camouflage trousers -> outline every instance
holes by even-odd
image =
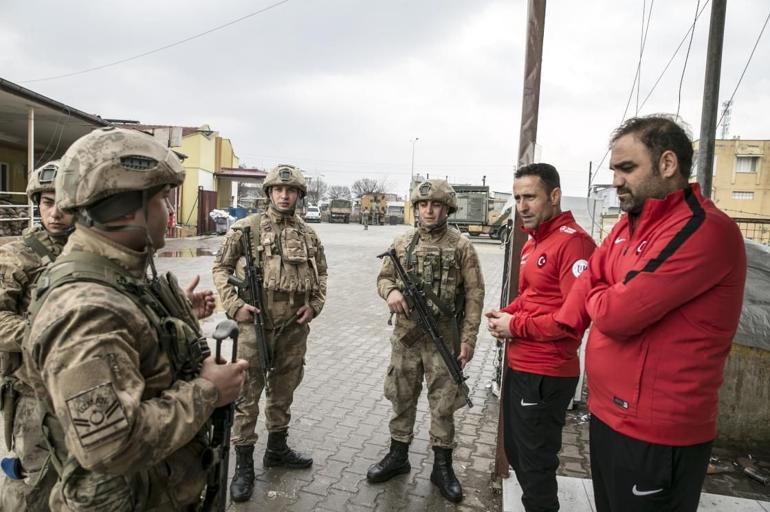
[[[426,383],[431,418],[430,431],[430,439],[433,446],[445,448],[455,448],[454,412],[463,406],[465,402],[461,388],[453,380],[433,342],[428,336],[419,333],[415,336],[403,336],[394,335],[391,340],[392,347],[390,364],[385,378],[384,389],[385,397],[392,402],[393,413],[389,425],[392,439],[410,444],[412,439],[418,400],[422,389],[423,377]]]
[[[265,425],[268,432],[284,431],[288,428],[291,416],[290,410],[294,392],[301,382],[304,374],[304,364],[309,326],[292,323],[288,324],[282,331],[266,330],[268,345],[272,351],[274,369],[268,373],[268,378],[266,384],[261,366],[254,327],[249,324],[241,324],[238,355],[249,362],[249,367],[237,406],[232,433],[232,444],[238,446],[255,444],[257,440],[256,427],[259,410],[259,399],[264,389],[266,395],[265,406]]]
[[[0,511],[10,510],[17,511],[26,511],[26,499],[30,494],[48,455],[43,436],[36,398],[25,393],[18,397],[13,418],[13,437],[12,444],[14,452],[20,460],[26,476],[24,480],[12,480],[4,475],[0,484]]]

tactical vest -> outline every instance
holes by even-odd
[[[438,318],[452,319],[451,325],[452,329],[452,346],[456,354],[460,352],[460,330],[464,317],[464,308],[465,292],[464,288],[460,283],[460,263],[456,256],[457,245],[460,240],[461,234],[455,229],[448,226],[446,236],[447,246],[442,247],[427,243],[419,244],[421,238],[418,229],[413,232],[405,250],[405,269],[412,279],[418,284],[432,308],[434,315]]]
[[[254,239],[255,261],[263,270],[263,286],[268,296],[268,310],[272,304],[275,292],[288,293],[290,306],[294,304],[295,294],[304,295],[304,304],[309,304],[310,295],[320,289],[316,257],[319,250],[312,235],[303,222],[299,222],[294,226],[279,227],[268,215],[257,215],[250,219]]]
[[[0,352],[0,409],[3,414],[3,428],[6,447],[9,451],[13,449],[12,445],[13,431],[18,393],[17,387],[19,382],[14,374],[21,367],[22,357],[20,352]],[[27,285],[27,290],[32,290],[45,267],[54,262],[61,251],[61,245],[54,245],[49,248],[43,240],[49,236],[45,230],[36,230],[25,234],[21,241],[41,259],[42,264],[31,273],[30,280]]]
[[[203,337],[189,301],[181,293],[176,279],[170,272],[151,281],[131,276],[123,269],[106,258],[90,253],[74,251],[62,257],[41,276],[30,310],[28,329],[45,303],[47,297],[54,289],[69,283],[93,282],[112,288],[130,300],[142,311],[157,334],[161,348],[167,354],[172,368],[173,380],[191,380],[198,377],[203,359],[208,356],[208,347]],[[89,477],[89,473],[81,467],[75,457],[68,454],[61,425],[45,401],[41,401],[41,418],[50,458],[50,464],[56,472],[69,506],[77,503],[79,498],[77,485]],[[134,500],[136,510],[144,510],[147,490],[155,468],[145,471],[126,477],[126,485]],[[32,357],[37,368],[41,366],[40,355],[42,347],[38,345],[33,348]],[[207,427],[203,427],[196,438],[205,445]],[[173,503],[173,499],[167,491],[163,501]],[[97,504],[84,504],[84,509],[92,510]],[[109,504],[103,504],[106,508],[111,508]]]

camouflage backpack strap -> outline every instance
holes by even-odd
[[[39,232],[30,232],[23,236],[22,242],[40,257],[45,265],[47,265],[54,262],[58,255],[51,251],[36,235]]]
[[[73,251],[65,256],[58,258],[56,262],[45,271],[38,281],[32,302],[29,309],[30,324],[50,292],[63,285],[75,282],[94,282],[108,286],[127,296],[143,309],[139,298],[135,296],[135,291],[141,287],[141,281],[128,275],[126,271],[108,259],[91,253]]]
[[[405,260],[407,271],[411,271],[414,267],[416,260],[414,254],[415,249],[420,240],[420,236],[419,231],[415,229],[411,239],[405,250]]]
[[[252,238],[252,247],[255,251],[257,253],[253,255],[255,259],[255,265],[260,267],[261,263],[262,251],[260,250],[261,244],[262,220],[264,215],[261,213],[255,215],[253,219],[249,220],[251,226]]]

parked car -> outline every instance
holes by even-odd
[[[305,221],[309,223],[312,222],[316,222],[320,223],[321,219],[321,214],[320,209],[316,206],[308,206],[304,217]]]

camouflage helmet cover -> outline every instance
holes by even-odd
[[[176,154],[150,135],[134,130],[112,127],[98,128],[74,142],[62,157],[56,179],[57,205],[61,210],[70,211],[92,205],[104,198],[126,192],[147,190],[162,185],[179,186],[184,182],[185,172]]]
[[[38,202],[38,196],[44,192],[55,192],[55,180],[59,167],[59,160],[53,160],[36,169],[29,177],[26,193],[30,200],[34,202]]]
[[[292,165],[280,164],[269,171],[263,184],[263,189],[269,197],[271,187],[279,185],[290,186],[297,188],[300,192],[302,197],[306,196],[307,190],[305,179],[300,170]]]
[[[456,193],[450,184],[446,180],[434,179],[424,181],[413,188],[411,196],[411,201],[414,207],[418,201],[435,201],[440,202],[446,205],[448,209],[448,213],[451,214],[457,211]]]

